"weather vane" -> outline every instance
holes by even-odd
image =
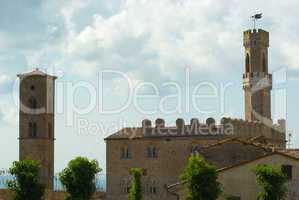
[[[262,18],[262,13],[257,13],[259,14],[256,14],[252,16],[251,15],[251,19],[253,20],[254,30],[256,27],[256,21]]]

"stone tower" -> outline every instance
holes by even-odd
[[[54,105],[55,83],[56,77],[48,75],[37,69],[31,72],[17,75],[20,79],[20,104],[19,119],[20,123],[19,128],[19,150],[20,160],[28,158],[39,161],[41,164],[41,182],[45,185],[48,190],[53,190],[54,166]]]
[[[265,122],[272,123],[271,118],[271,99],[272,79],[272,75],[268,71],[268,57],[269,37],[269,33],[261,29],[255,29],[251,30],[244,31],[244,41],[243,41],[245,49],[245,72],[243,75],[243,87],[245,95],[245,119],[249,121],[260,121]]]

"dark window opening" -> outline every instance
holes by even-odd
[[[37,102],[35,98],[34,97],[30,97],[29,100],[29,108],[32,109],[36,109],[37,107]]]
[[[121,149],[121,158],[124,159],[130,159],[131,157],[131,148],[129,147],[125,147]]]
[[[148,147],[147,152],[147,157],[150,158],[157,158],[158,157],[158,153],[156,147]]]
[[[199,155],[200,151],[200,147],[196,145],[197,146],[192,146],[191,149],[191,155],[195,156],[198,155]]]
[[[249,54],[246,54],[246,73],[249,73],[250,71],[250,61]]]
[[[52,124],[50,123],[48,123],[48,137],[51,138],[52,136]]]
[[[37,135],[37,124],[34,122],[30,122],[29,125],[29,136],[32,137],[36,137]]]
[[[289,181],[290,179],[291,181],[293,174],[292,170],[293,172],[293,167],[290,165],[283,165],[282,168],[283,175],[284,173],[285,175]]]
[[[127,186],[126,189],[126,193],[128,193],[129,195],[130,191],[130,186]]]
[[[262,66],[263,68],[262,70],[265,74],[267,71],[267,63],[265,54],[263,54]]]
[[[33,84],[30,88],[31,90],[35,90],[35,86]]]
[[[149,193],[150,192],[152,194],[157,194],[157,188],[155,186],[151,186],[150,189]]]
[[[237,196],[229,196],[225,199],[228,200],[241,200],[241,197]]]

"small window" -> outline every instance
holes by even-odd
[[[130,186],[127,186],[126,188],[126,192],[127,194],[130,193]]]
[[[248,52],[246,55],[246,73],[249,73],[250,71],[250,60]]]
[[[241,197],[237,196],[229,196],[225,199],[228,200],[241,200]]]
[[[157,182],[155,181],[150,181],[148,187],[148,192],[152,195],[156,195],[158,193],[158,189]]]
[[[31,90],[35,90],[35,86],[33,84],[30,88]]]
[[[51,138],[52,136],[52,124],[50,123],[48,123],[48,138]]]
[[[127,194],[130,192],[130,186],[131,182],[130,184],[131,181],[128,179],[126,178],[122,180],[120,184],[120,188],[122,193]]]
[[[157,194],[157,188],[155,186],[151,186],[150,189],[150,193],[153,194]]]
[[[121,148],[121,158],[124,159],[130,159],[131,157],[131,149],[128,145],[128,147],[125,147]]]
[[[265,74],[267,71],[267,63],[265,54],[264,52],[263,56],[262,60],[263,58],[262,63],[263,70],[262,68],[262,70]]]
[[[291,180],[293,175],[293,171],[292,173],[293,169],[294,168],[290,165],[283,165],[282,167],[282,171],[286,176],[288,180]]]
[[[200,154],[200,148],[197,144],[196,146],[192,146],[191,149],[191,155],[195,156]]]
[[[37,107],[37,102],[35,98],[34,97],[30,97],[28,102],[30,110],[31,109],[36,109]]]
[[[34,122],[30,122],[29,125],[29,136],[32,137],[36,137],[37,135],[37,124]]]
[[[157,158],[158,157],[158,153],[156,147],[151,146],[147,148],[147,157],[150,158]]]

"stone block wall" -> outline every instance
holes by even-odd
[[[64,200],[66,196],[66,193],[64,192],[46,192],[46,196],[45,200]],[[0,200],[13,200],[14,198],[14,193],[8,190],[2,189],[4,190],[0,190]],[[106,198],[106,194],[102,192],[97,192],[92,199],[93,200],[105,200]]]

